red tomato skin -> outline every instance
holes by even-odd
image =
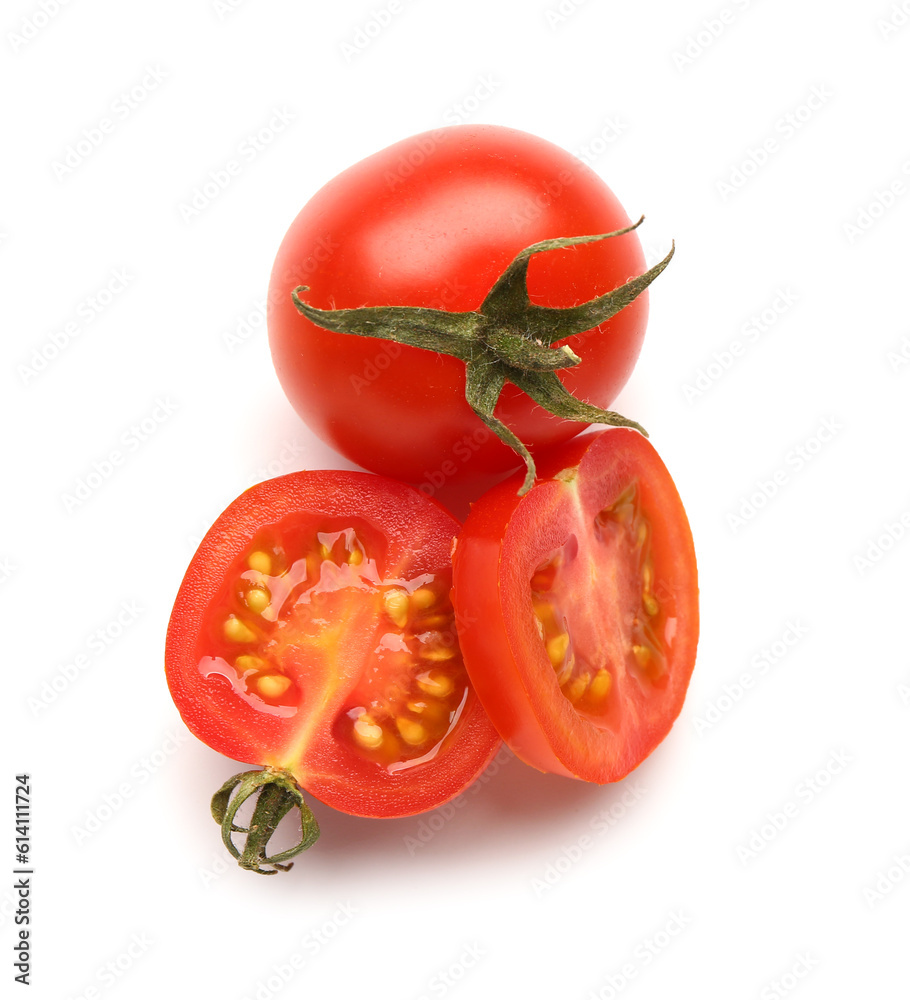
[[[643,761],[666,736],[681,710],[695,661],[699,624],[697,569],[693,541],[682,503],[666,468],[646,438],[632,429],[615,428],[586,434],[540,457],[537,484],[524,498],[517,497],[520,473],[498,484],[474,505],[457,541],[453,557],[454,579],[453,595],[461,646],[471,680],[501,736],[516,756],[540,770],[600,784],[620,780]],[[536,672],[530,645],[536,638],[532,629],[520,628],[535,552],[555,549],[564,542],[565,477],[577,476],[580,492],[598,489],[595,470],[607,463],[611,468],[604,481],[620,484],[629,471],[637,472],[660,555],[661,576],[672,583],[676,614],[682,625],[673,647],[669,686],[662,701],[651,710],[642,706],[639,728],[615,738],[579,716],[559,688],[549,663]]]
[[[199,638],[206,629],[208,607],[238,554],[246,548],[260,528],[294,512],[312,510],[324,515],[344,517],[356,514],[386,527],[390,559],[417,547],[414,567],[429,570],[449,564],[452,540],[460,525],[443,507],[405,484],[360,472],[314,471],[294,473],[258,484],[239,496],[218,518],[201,543],[181,583],[167,631],[165,661],[167,682],[173,699],[187,727],[206,745],[236,761],[291,770],[301,786],[320,800],[345,813],[368,817],[401,817],[436,808],[460,793],[483,771],[502,744],[473,691],[468,697],[457,732],[449,738],[431,764],[412,767],[393,774],[340,745],[332,736],[332,718],[319,720],[306,760],[288,763],[285,749],[296,741],[296,722],[255,710],[234,696],[226,686],[208,684],[199,669]]]
[[[268,300],[269,339],[277,375],[293,407],[317,435],[362,467],[435,490],[442,481],[472,479],[518,466],[518,458],[479,421],[464,399],[464,365],[453,358],[388,342],[318,329],[296,311],[290,292],[301,283],[310,287],[306,300],[318,308],[399,305],[462,311],[476,310],[502,271],[519,251],[542,239],[612,232],[629,224],[629,217],[599,175],[568,153],[543,139],[513,129],[488,125],[458,125],[418,135],[388,147],[345,170],[316,193],[293,222],[280,247],[272,271]],[[529,266],[528,287],[532,302],[551,307],[572,306],[609,291],[647,269],[638,236],[635,232],[598,243],[537,255]],[[584,360],[559,375],[570,392],[598,406],[607,408],[625,384],[639,354],[647,320],[647,292],[605,324],[565,340]],[[568,440],[586,425],[553,417],[513,386],[507,384],[495,413],[533,450]]]

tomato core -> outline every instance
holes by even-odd
[[[359,755],[393,773],[432,759],[457,723],[467,697],[468,683],[457,641],[450,595],[451,568],[408,576],[386,565],[385,540],[367,523],[352,519],[338,521],[328,518],[314,531],[310,515],[291,515],[262,528],[233,563],[207,612],[208,627],[198,639],[197,667],[209,683],[224,683],[257,712],[287,718],[316,716],[321,705],[334,705],[333,737]],[[303,724],[299,735],[274,765],[294,768],[305,749],[312,730]]]

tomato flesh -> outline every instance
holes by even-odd
[[[617,429],[578,438],[558,457],[544,458],[538,483],[525,498],[517,498],[512,478],[476,503],[457,542],[455,557],[455,605],[463,627],[462,645],[469,674],[500,733],[521,758],[541,769],[599,782],[617,780],[643,760],[665,736],[681,708],[694,662],[698,626],[697,583],[694,552],[685,513],[668,473],[647,440],[635,431]]]
[[[362,815],[401,815],[431,807],[455,793],[484,767],[498,741],[468,682],[455,632],[448,547],[458,525],[446,512],[407,486],[358,473],[302,473],[255,487],[228,509],[204,542],[180,591],[169,636],[168,675],[175,698],[193,732],[222,753],[292,773],[301,785],[329,803]],[[308,494],[313,480],[318,478],[320,498]],[[212,550],[217,550],[219,568],[212,570]],[[225,530],[230,535],[230,552],[225,551]],[[351,510],[342,511],[347,493]]]

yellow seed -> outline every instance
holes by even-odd
[[[419,654],[422,659],[438,662],[442,662],[454,658],[456,651],[455,647],[451,645],[443,645],[430,648],[422,647]]]
[[[552,604],[548,601],[538,601],[533,604],[535,615],[546,624],[554,621],[554,610]]]
[[[286,692],[290,687],[292,683],[291,679],[281,674],[270,674],[261,676],[256,681],[256,686],[260,694],[268,698],[278,698]]]
[[[265,574],[270,574],[272,567],[272,560],[268,553],[258,550],[250,554],[247,560],[247,563],[250,569]]]
[[[425,693],[438,698],[444,698],[451,694],[454,689],[454,682],[450,676],[436,672],[427,672],[417,676],[417,687]]]
[[[224,634],[227,639],[232,642],[240,643],[253,642],[256,638],[255,633],[241,620],[235,616],[231,616],[224,622]]]
[[[573,678],[563,689],[565,695],[570,701],[575,702],[583,695],[589,684],[590,680],[590,675],[586,673],[583,675]]]
[[[642,601],[644,609],[649,616],[655,616],[659,611],[659,604],[654,595],[647,591],[643,593]]]
[[[265,661],[259,657],[252,655],[242,655],[235,658],[235,667],[243,673],[254,670],[259,671],[263,669],[266,665]]]
[[[420,716],[421,720],[431,724],[449,720],[450,712],[449,708],[444,701],[435,700],[412,700],[407,702],[406,707],[412,714]]]
[[[363,560],[363,552],[359,549],[353,549],[349,554],[347,562],[351,565],[357,566],[361,564]]]
[[[601,700],[610,692],[612,685],[612,675],[605,669],[600,669],[591,682],[589,690],[589,697],[594,700]]]
[[[449,627],[452,623],[449,616],[442,614],[437,614],[422,618],[420,624],[422,629],[435,629],[437,630]]]
[[[638,666],[644,669],[650,665],[652,653],[650,647],[642,645],[632,644],[632,651],[637,662]]]
[[[564,632],[553,637],[547,642],[546,647],[551,664],[555,667],[562,666],[569,646],[569,637],[568,633]]]
[[[403,590],[397,589],[391,589],[384,592],[383,599],[386,612],[391,620],[399,627],[403,627],[407,622],[409,602],[408,596]]]
[[[323,560],[327,560],[331,559],[331,549],[323,543],[321,543],[318,550],[320,556]]]
[[[383,743],[383,731],[381,727],[377,725],[365,714],[359,717],[354,723],[353,728],[353,732],[356,742],[366,749],[377,749]]]
[[[412,594],[410,599],[414,608],[418,610],[425,610],[434,604],[437,596],[432,589],[425,587],[420,587]]]
[[[652,590],[653,576],[653,567],[649,558],[645,563],[642,569],[642,579],[643,591],[648,592]]]
[[[396,725],[398,730],[405,742],[412,746],[417,746],[425,742],[427,738],[427,731],[420,723],[400,716],[396,721]]]
[[[255,613],[260,614],[269,606],[271,596],[267,588],[253,587],[246,593],[245,600],[246,605]]]
[[[545,631],[543,623],[538,617],[536,620],[536,625],[539,636],[542,641],[545,637]]]
[[[643,521],[638,524],[636,535],[636,542],[639,546],[643,545],[648,535],[648,525]]]

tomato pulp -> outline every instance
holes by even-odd
[[[167,632],[166,671],[171,693],[187,725],[196,736],[224,755],[286,774],[320,800],[346,813],[378,817],[403,816],[434,808],[459,793],[483,770],[500,743],[470,684],[462,662],[450,599],[450,544],[460,525],[441,507],[409,486],[365,473],[316,471],[295,473],[259,484],[241,495],[217,520],[194,556],[179,591]]]
[[[497,126],[462,125],[439,129],[399,142],[347,169],[323,187],[298,214],[280,246],[271,276],[268,312],[270,346],[279,380],[295,410],[320,437],[362,467],[435,490],[441,483],[482,477],[517,466],[517,456],[480,420],[465,399],[465,366],[460,360],[420,348],[322,329],[297,312],[291,291],[305,284],[308,304],[327,310],[370,306],[407,306],[456,312],[478,310],[497,279],[520,251],[542,240],[610,233],[630,225],[623,207],[596,173],[559,147],[524,132]],[[571,308],[615,289],[646,268],[640,243],[635,231],[594,243],[536,254],[527,269],[527,291],[534,306]],[[608,407],[628,379],[640,350],[647,319],[647,295],[642,293],[606,322],[561,341],[583,360],[557,376],[570,393],[598,407]],[[506,383],[494,413],[532,450],[570,439],[586,425],[552,416],[514,385]]]
[[[454,600],[465,664],[488,713],[510,748],[522,759],[541,770],[601,783],[621,779],[647,756],[666,735],[680,712],[695,659],[698,631],[698,596],[695,554],[687,518],[673,482],[653,447],[636,431],[618,428],[583,436],[538,461],[540,480],[524,498],[516,495],[516,476],[495,487],[474,505],[454,548]]]

